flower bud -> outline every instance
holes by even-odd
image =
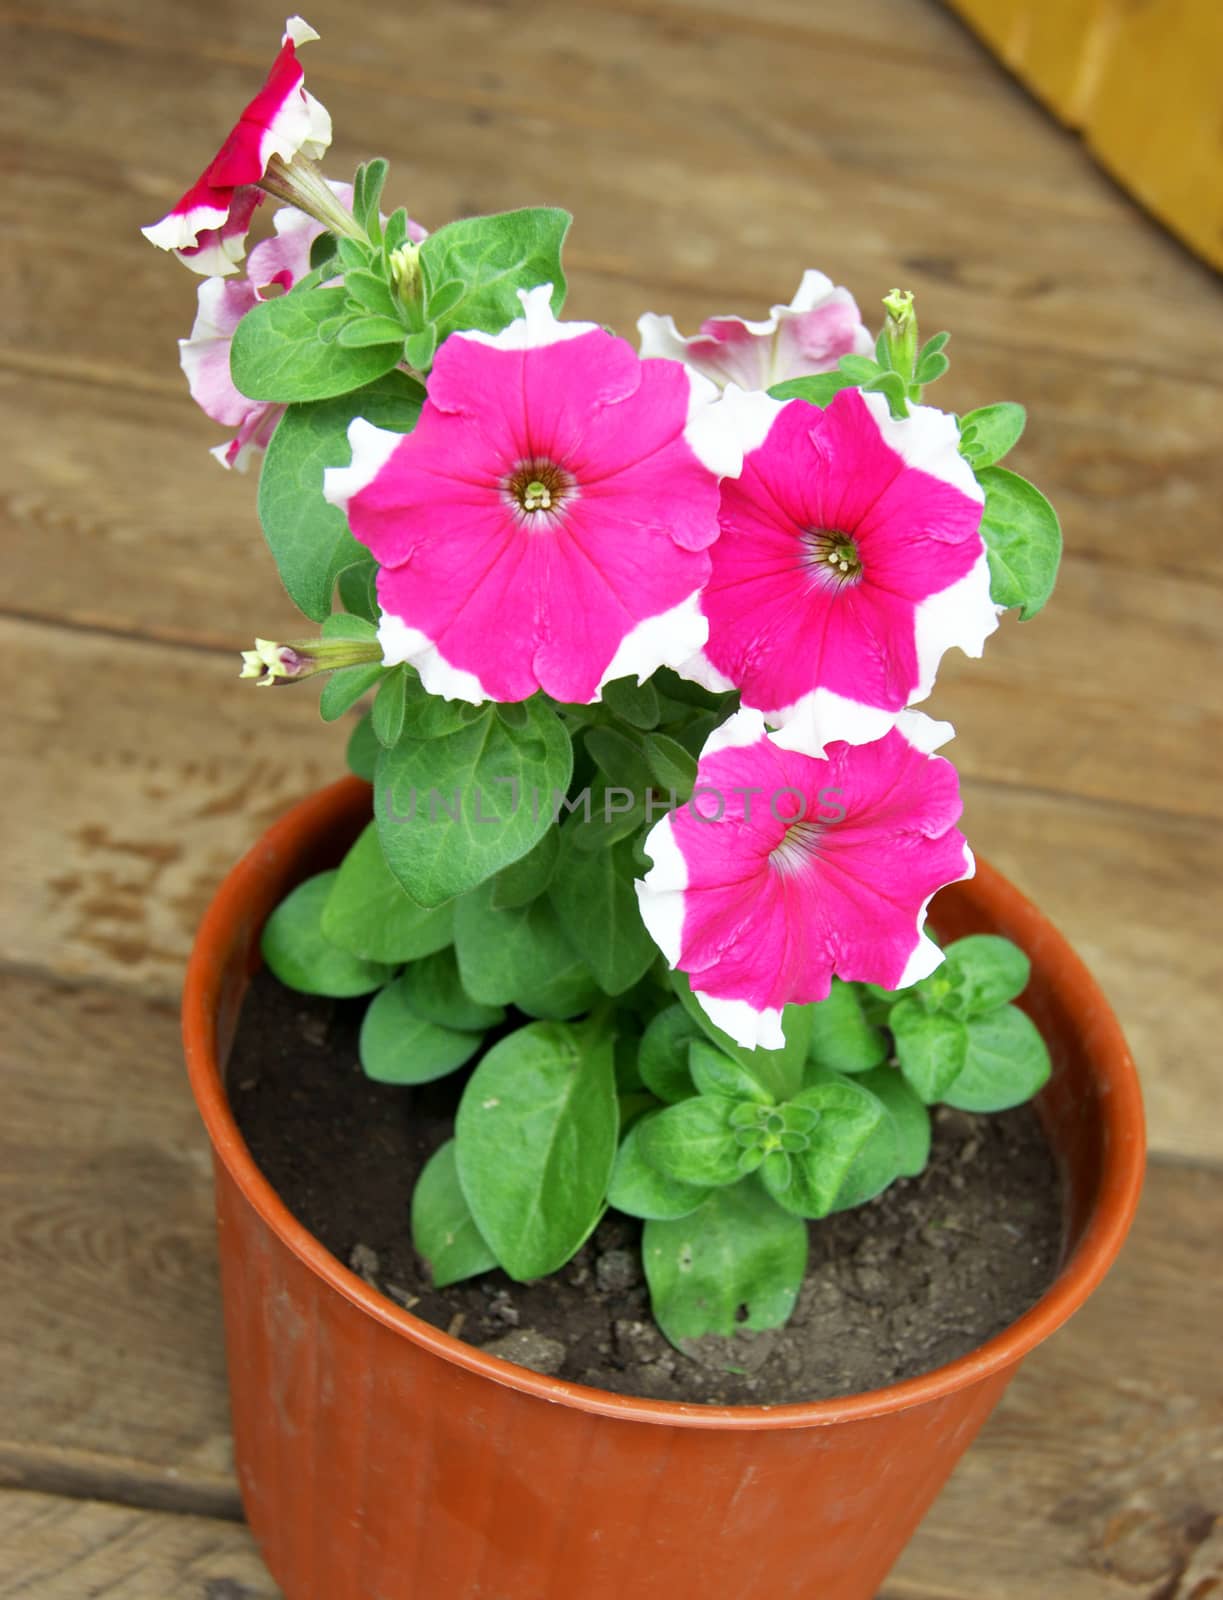
[[[382,648],[376,639],[353,639],[336,638],[304,640],[282,643],[256,638],[254,649],[241,652],[243,663],[239,678],[255,680],[258,686],[274,686],[303,680],[319,673],[357,665],[382,663]]]
[[[421,270],[419,262],[420,244],[408,240],[390,253],[389,264],[393,284],[402,302],[406,305],[414,305],[421,297]]]
[[[914,381],[918,348],[918,328],[912,292],[894,289],[882,300],[887,316],[884,329],[884,337],[889,351],[892,370],[901,374],[907,385]]]

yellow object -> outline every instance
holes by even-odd
[[[1080,131],[1096,158],[1138,201],[1216,267],[1223,267],[1223,0],[949,0],[952,7],[977,32],[999,58],[1070,127]]]

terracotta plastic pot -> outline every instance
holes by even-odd
[[[224,1068],[265,916],[297,881],[336,862],[370,813],[369,788],[347,779],[311,797],[276,824],[226,878],[201,927],[185,984],[184,1029],[191,1082],[213,1144],[224,1305],[237,1466],[247,1516],[270,1569],[290,1600],[781,1600],[869,1600],[1026,1354],[1074,1313],[1100,1281],[1119,1250],[1136,1208],[1144,1162],[1143,1116],[1135,1071],[1116,1020],[1089,973],[1046,919],[990,867],[939,896],[933,920],[944,937],[994,930],[1015,939],[1033,958],[1033,980],[1024,1002],[1049,1040],[1056,1070],[1038,1105],[1064,1172],[1067,1244],[1059,1276],[1039,1304],[998,1336],[954,1363],[888,1388],[831,1401],[770,1407],[703,1407],[628,1398],[528,1372],[459,1342],[389,1303],[336,1260],[291,1215],[252,1162],[225,1099]]]

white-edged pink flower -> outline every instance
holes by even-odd
[[[736,317],[715,317],[702,322],[699,334],[688,339],[679,334],[673,318],[646,312],[638,321],[642,357],[678,359],[721,386],[732,383],[747,391],[762,390],[792,378],[834,371],[842,355],[871,353],[875,345],[850,292],[816,270],[805,271],[798,291],[789,306],[773,306],[767,321],[749,321]]]
[[[782,1008],[826,999],[833,975],[899,989],[929,974],[944,958],[922,931],[929,899],[941,886],[972,875],[975,862],[956,824],[962,812],[957,775],[951,763],[930,753],[953,734],[950,725],[907,712],[884,737],[868,745],[832,744],[821,757],[780,747],[757,712],[744,709],[712,733],[701,754],[693,800],[656,823],[644,843],[654,865],[637,887],[643,920],[671,966],[687,972],[693,991],[714,1023],[746,1047],[780,1048]]]
[[[683,671],[714,689],[739,688],[742,702],[784,728],[779,742],[816,750],[829,739],[861,743],[882,736],[902,709],[928,696],[943,654],[953,645],[976,657],[998,624],[980,526],[983,493],[960,453],[955,418],[931,407],[913,406],[907,419],[892,419],[884,396],[846,388],[823,410],[800,400],[781,402],[753,394],[754,434],[744,437],[744,470],[721,487],[720,538],[712,550],[712,573],[701,602],[709,623],[709,641]]]
[[[248,105],[201,176],[163,219],[141,230],[158,247],[174,251],[184,263],[200,274],[229,275],[238,269],[253,214],[263,197],[258,186],[275,160],[288,166],[299,154],[315,161],[331,143],[330,114],[304,89],[304,76],[296,54],[298,45],[320,37],[299,15],[287,18],[281,49],[262,89]]]
[[[674,362],[643,362],[628,344],[592,324],[558,322],[550,309],[550,284],[519,293],[524,313],[499,334],[453,333],[437,353],[421,418],[409,436],[385,432],[359,419],[349,428],[353,464],[326,472],[324,494],[347,512],[350,528],[379,561],[378,596],[385,661],[414,663],[430,692],[469,701],[520,701],[541,688],[560,701],[590,703],[608,680],[678,664],[699,648],[707,631],[697,598],[710,570],[708,547],[717,536],[718,476],[742,465],[736,430],[715,388]]]
[[[212,420],[238,431],[232,439],[210,451],[224,466],[244,471],[255,453],[266,447],[285,409],[283,405],[250,400],[235,387],[230,373],[230,349],[234,331],[244,315],[273,288],[286,292],[308,272],[311,246],[324,230],[321,223],[290,206],[278,210],[273,218],[275,233],[251,250],[246,274],[240,278],[210,277],[199,285],[196,318],[190,337],[179,341],[180,361],[194,399]],[[341,203],[351,206],[351,185],[331,185]]]

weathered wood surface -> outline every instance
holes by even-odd
[[[230,1455],[207,1150],[178,1061],[173,1008],[120,990],[0,977],[0,1006],[9,1022],[0,1062],[6,1087],[6,1118],[0,1137],[5,1294],[0,1299],[0,1369],[8,1403],[0,1431],[0,1483],[177,1512],[238,1515]],[[1153,1171],[1131,1243],[1107,1284],[1069,1326],[1031,1357],[951,1483],[887,1591],[894,1600],[1022,1600],[1047,1594],[1071,1600],[1153,1600],[1193,1554],[1223,1503],[1223,1373],[1217,1360],[1217,1329],[1223,1325],[1223,1282],[1209,1269],[1223,1203],[1223,1174],[1164,1164]],[[51,1519],[17,1535],[17,1548],[76,1550],[76,1523]],[[207,1590],[132,1589],[149,1600]],[[174,1529],[173,1517],[147,1527]]]
[[[0,1492],[0,1600],[84,1600],[105,1595],[106,1600],[278,1600],[280,1592],[268,1575],[245,1528],[210,1518],[168,1514],[89,1501],[67,1500],[34,1492]]]
[[[926,326],[955,329],[947,407],[1014,397],[1034,413],[1015,465],[1041,483],[1063,511],[1069,559],[1053,606],[1031,626],[1008,620],[981,663],[950,664],[928,709],[957,723],[970,837],[1071,935],[1119,1008],[1145,1073],[1155,1148],[1182,1161],[1223,1157],[1215,1064],[1223,1014],[1214,928],[1222,879],[1220,641],[1223,319],[1216,283],[1135,211],[940,8],[923,0],[630,0],[593,4],[476,0],[414,10],[320,0],[306,73],[337,119],[336,172],[379,149],[394,158],[392,193],[430,225],[462,211],[548,201],[574,208],[570,308],[629,332],[640,309],[672,310],[685,329],[720,309],[758,315],[817,264],[868,302],[900,280],[917,289]],[[9,238],[0,314],[0,390],[8,464],[0,499],[7,581],[0,602],[0,651],[11,692],[0,772],[0,998],[7,1024],[0,1052],[0,1485],[0,1597],[228,1600],[274,1595],[236,1518],[215,1279],[207,1150],[180,1071],[174,1001],[194,923],[223,869],[288,802],[339,771],[345,729],[319,727],[310,690],[268,696],[239,688],[233,651],[253,636],[295,629],[253,516],[253,480],[223,474],[205,454],[218,435],[190,404],[173,358],[194,311],[194,281],[138,237],[206,156],[211,138],[258,79],[279,22],[254,8],[138,7],[133,0],[67,0],[0,11],[7,173],[0,222]],[[890,1600],[1203,1600],[1220,1574],[1220,1287],[1208,1266],[1223,1220],[1223,1175],[1169,1164],[1154,1171],[1134,1240],[1109,1284],[1065,1332],[1031,1359],[886,1589]]]

